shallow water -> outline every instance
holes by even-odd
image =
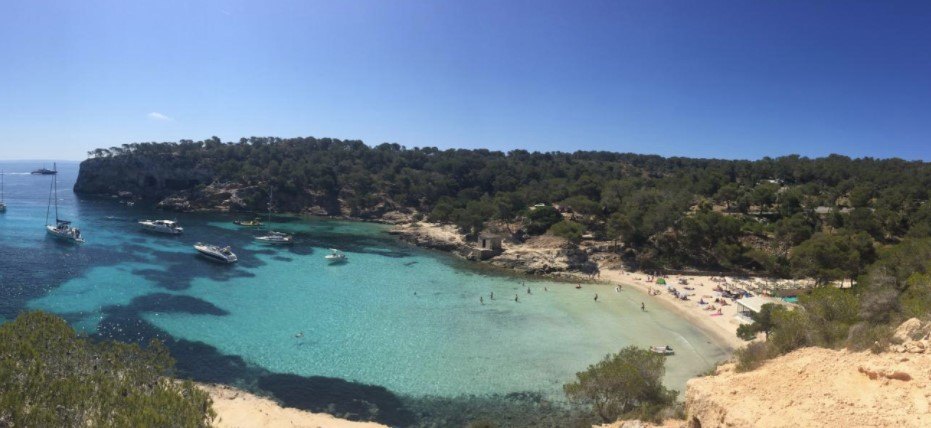
[[[451,423],[469,400],[517,393],[535,403],[562,400],[561,385],[606,354],[628,345],[671,344],[678,352],[667,361],[667,385],[681,390],[688,378],[711,367],[725,352],[686,322],[657,306],[644,313],[638,308],[643,296],[629,289],[616,294],[611,286],[585,285],[581,291],[568,284],[513,276],[470,265],[443,254],[400,244],[379,225],[306,218],[278,217],[273,227],[296,234],[298,242],[291,247],[271,247],[255,244],[252,231],[231,225],[232,215],[163,213],[144,206],[127,207],[110,198],[77,197],[70,190],[77,173],[77,163],[59,164],[60,211],[83,231],[88,243],[77,247],[46,238],[43,228],[51,176],[6,175],[7,214],[0,214],[0,320],[13,318],[23,309],[42,309],[62,315],[80,330],[101,337],[144,342],[154,337],[167,341],[181,373],[199,380],[228,383],[272,395],[292,406],[403,425]],[[234,266],[216,265],[196,256],[190,245],[198,241],[231,245],[241,260]],[[176,238],[139,232],[136,218],[176,218],[186,230]],[[344,250],[350,259],[346,264],[329,266],[323,258],[330,247]],[[27,172],[41,164],[0,163],[7,172]]]

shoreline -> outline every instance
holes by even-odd
[[[716,344],[726,350],[729,355],[747,343],[736,336],[736,330],[739,324],[733,317],[739,311],[734,303],[721,307],[722,316],[710,316],[716,311],[705,311],[696,303],[701,296],[714,296],[714,284],[708,276],[694,275],[669,275],[667,280],[670,285],[677,284],[679,279],[685,279],[696,290],[688,292],[699,294],[694,300],[680,301],[658,286],[645,282],[648,274],[641,272],[630,272],[614,267],[609,267],[606,261],[594,262],[601,276],[595,277],[577,270],[565,269],[546,271],[526,268],[530,263],[537,262],[533,257],[538,256],[546,257],[557,252],[559,248],[531,247],[528,251],[526,244],[516,245],[504,245],[503,256],[519,255],[508,259],[524,262],[510,265],[494,262],[499,256],[486,260],[471,259],[463,256],[463,249],[469,245],[452,226],[421,222],[396,226],[388,233],[416,246],[457,256],[465,261],[471,261],[475,268],[491,268],[501,272],[562,282],[577,281],[616,285],[632,288],[649,298],[644,302],[657,302],[672,313],[686,321],[707,336]],[[649,290],[659,288],[662,292],[657,295],[651,295]],[[706,297],[705,300],[713,301],[713,297]]]
[[[314,413],[296,408],[284,407],[273,400],[250,393],[228,385],[218,384],[195,383],[197,387],[209,394],[213,402],[212,406],[217,416],[212,422],[214,427],[223,428],[262,427],[316,427],[339,428],[379,428],[387,426],[374,422],[364,422],[347,420],[325,413]]]
[[[747,343],[736,336],[736,330],[739,325],[734,318],[737,312],[737,305],[732,303],[721,308],[723,315],[712,317],[713,311],[705,311],[693,300],[686,302],[680,301],[664,290],[660,295],[651,295],[650,291],[658,288],[655,284],[651,284],[644,281],[648,274],[637,272],[630,272],[608,267],[601,268],[599,282],[631,288],[649,298],[645,303],[657,302],[670,312],[687,321],[694,327],[706,335],[730,354]],[[680,278],[688,279],[689,283],[696,287],[696,292],[704,292],[710,295],[712,287],[706,283],[707,279],[698,276],[676,275],[670,275],[668,281]]]

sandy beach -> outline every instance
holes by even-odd
[[[670,275],[665,278],[668,284],[688,293],[690,300],[686,301],[679,300],[667,291],[665,286],[656,284],[654,280],[648,281],[649,275],[641,272],[630,272],[612,268],[601,267],[599,281],[615,285],[620,285],[624,288],[633,288],[644,294],[644,301],[647,311],[653,305],[659,304],[687,320],[706,333],[719,344],[732,351],[747,344],[736,336],[736,331],[740,323],[734,318],[740,307],[732,302],[724,306],[714,304],[714,307],[720,309],[722,315],[713,315],[719,311],[704,309],[709,305],[702,305],[698,303],[701,298],[713,305],[716,294],[713,290],[716,284],[708,276],[678,275]],[[679,284],[680,279],[684,280],[695,290],[684,290],[684,286]],[[660,294],[650,294],[651,290],[660,291]]]
[[[373,422],[356,422],[338,418],[327,414],[313,413],[293,408],[282,407],[274,401],[229,386],[205,384],[198,383],[198,387],[208,392],[213,400],[213,409],[218,413],[213,425],[222,428],[281,427],[324,428],[373,428],[386,426]]]

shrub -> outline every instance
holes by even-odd
[[[735,352],[736,366],[735,368],[737,372],[744,372],[753,370],[761,366],[767,360],[771,358],[772,354],[768,343],[764,342],[753,342]]]
[[[532,235],[537,235],[542,234],[555,224],[562,221],[562,215],[556,209],[551,206],[541,206],[532,208],[527,215],[529,222],[527,226],[527,232]]]
[[[603,360],[576,374],[577,382],[564,385],[564,390],[568,398],[575,402],[591,406],[604,423],[609,423],[624,415],[633,416],[643,419],[654,419],[660,411],[674,402],[677,393],[664,387],[661,382],[665,371],[665,356],[654,353],[648,350],[630,346],[613,355],[606,356]]]
[[[585,227],[578,223],[568,220],[564,220],[555,224],[549,228],[548,233],[552,234],[552,235],[565,238],[574,243],[578,243],[581,239],[582,236],[585,231]]]
[[[208,426],[214,416],[209,395],[189,382],[180,382],[164,377],[171,374],[173,362],[165,347],[155,340],[147,348],[114,342],[94,342],[78,335],[61,318],[40,312],[24,313],[13,321],[0,326],[0,426],[72,427],[83,426],[121,427],[148,426],[174,426],[197,427]]]

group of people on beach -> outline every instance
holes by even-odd
[[[530,287],[526,285],[524,281],[520,284],[522,288],[526,287],[526,292],[528,295],[532,295],[532,291]],[[615,292],[620,292],[623,288],[619,283],[615,288]],[[484,296],[479,296],[479,301],[481,305],[485,305]],[[583,288],[580,282],[575,285],[575,289],[580,290]],[[595,293],[593,299],[596,303],[598,301],[599,297],[598,293]],[[519,295],[515,293],[514,298],[514,302],[519,302]],[[494,293],[492,290],[489,295],[490,300],[494,300]],[[641,301],[641,310],[645,312],[645,303]],[[544,291],[548,293],[548,287],[544,287]]]

